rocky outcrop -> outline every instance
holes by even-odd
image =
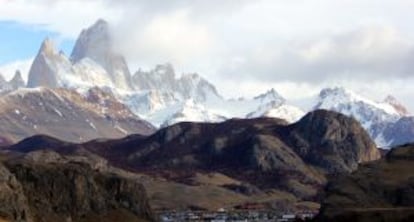
[[[348,172],[355,169],[359,163],[380,159],[380,154],[372,140],[356,120],[338,113],[322,110],[318,110],[308,114],[297,123],[289,125],[281,120],[264,119],[244,120],[232,120],[219,124],[211,124],[181,123],[161,130],[152,136],[143,143],[135,148],[135,152],[127,158],[135,165],[152,165],[165,164],[171,167],[175,165],[179,166],[180,159],[187,155],[193,156],[197,167],[208,167],[212,165],[235,164],[234,167],[246,167],[268,169],[263,166],[272,166],[267,170],[280,168],[280,164],[289,164],[293,162],[284,160],[285,158],[293,156],[298,159],[312,165],[321,167],[330,173],[339,172]],[[232,159],[236,154],[240,158],[236,160]],[[160,161],[161,156],[165,158],[166,162]],[[289,156],[284,152],[293,153]],[[178,149],[173,153],[171,149]],[[176,156],[178,151],[181,157]],[[183,159],[183,164],[188,166]],[[276,155],[273,159],[272,155]]]
[[[326,194],[322,203],[322,207],[319,215],[316,221],[354,221],[358,222],[371,221],[383,221],[387,222],[402,221],[412,221],[414,218],[414,173],[412,170],[414,166],[414,144],[409,144],[399,147],[393,148],[383,159],[367,164],[360,166],[358,170],[351,174],[338,177],[332,178],[326,188]]]
[[[0,164],[0,218],[6,219],[11,221],[22,222],[32,222],[33,220],[30,210],[29,203],[23,191],[23,189],[20,183],[12,173],[2,164]]]
[[[298,122],[288,127],[288,129],[280,131],[284,139],[302,158],[308,162],[323,168],[327,170],[331,173],[340,172],[349,172],[356,169],[359,163],[376,160],[380,158],[380,153],[366,131],[362,127],[359,122],[352,118],[339,113],[323,110],[318,110],[309,113]]]
[[[109,171],[103,167],[93,167],[88,158],[78,158],[65,157],[51,151],[39,151],[43,153],[30,153],[24,156],[10,157],[4,163],[5,167],[0,164],[0,173],[3,179],[0,183],[0,217],[12,221],[50,222],[55,221],[111,221],[107,218],[114,218],[118,221],[153,221],[154,219],[144,188],[135,178],[122,175],[116,171]],[[46,159],[35,158],[39,155]]]

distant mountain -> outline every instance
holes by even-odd
[[[387,147],[412,141],[413,140],[408,138],[414,137],[413,130],[407,130],[410,128],[414,128],[414,125],[411,125],[410,118],[407,109],[394,98],[390,96],[383,102],[376,102],[363,97],[351,91],[344,88],[326,88],[321,91],[318,98],[317,103],[314,109],[326,109],[336,111],[355,118],[360,121],[364,128],[367,130],[378,146],[383,146]]]
[[[16,89],[25,87],[25,83],[23,79],[19,70],[17,70],[14,76],[10,81],[6,81],[2,75],[0,73],[0,93],[8,92],[11,91],[16,90]]]
[[[224,99],[218,92],[214,85],[209,82],[196,73],[190,74],[184,74],[178,79],[173,67],[169,64],[163,65],[157,65],[156,68],[148,72],[140,71],[136,72],[132,78],[137,91],[120,95],[119,99],[129,106],[137,115],[149,121],[156,126],[165,126],[182,121],[209,122],[219,122],[231,118],[253,118],[262,116],[280,118],[293,122],[300,118],[305,114],[300,109],[287,104],[285,99],[273,89],[252,99]]]
[[[322,204],[320,214],[315,221],[336,221],[340,222],[351,221],[359,222],[382,221],[392,222],[409,221],[414,221],[414,192],[413,188],[414,184],[414,172],[411,170],[414,166],[414,144],[408,144],[406,145],[394,148],[381,160],[362,165],[354,173],[332,178],[326,188],[326,194]]]
[[[212,177],[211,182],[218,196],[213,197],[220,202],[226,202],[230,194],[240,196],[240,200],[233,204],[242,204],[246,197],[278,206],[283,202],[288,207],[294,208],[295,204],[306,200],[315,202],[319,197],[319,192],[325,183],[327,174],[349,172],[356,169],[358,164],[380,158],[380,153],[368,135],[356,120],[334,112],[319,110],[308,114],[295,124],[288,124],[285,120],[269,118],[249,119],[234,119],[219,123],[178,123],[164,128],[149,136],[135,135],[116,140],[96,140],[81,144],[71,144],[45,137],[32,137],[8,148],[13,151],[30,152],[46,148],[65,154],[86,150],[104,158],[116,166],[153,176],[160,177],[174,183],[197,186],[192,181],[208,175],[223,175],[228,182],[220,182]],[[191,204],[196,207],[206,207],[205,198],[209,199],[209,192],[204,192],[193,198]],[[172,197],[177,205],[185,205],[186,192],[178,192]],[[160,191],[153,188],[147,187],[158,195],[178,185],[167,184]],[[172,199],[161,199],[155,194],[154,204],[168,202]],[[212,189],[201,185],[198,189]],[[292,197],[285,201],[286,195]]]
[[[61,52],[57,52],[53,43],[50,39],[45,39],[37,54],[29,71],[28,82],[27,86],[32,88],[41,86],[55,88],[59,87],[79,89],[94,87],[96,86],[118,88],[124,90],[132,90],[131,77],[124,58],[113,51],[110,37],[108,24],[104,20],[99,20],[91,27],[82,31],[75,45],[70,59]]]
[[[388,125],[387,126],[383,133],[383,137],[385,141],[388,141],[389,146],[402,145],[402,144],[411,143],[414,141],[414,117],[412,116],[404,116],[397,121],[392,123]]]
[[[9,82],[9,83],[14,90],[20,88],[22,88],[26,86],[26,84],[22,77],[20,70],[16,70],[16,72],[12,79]]]
[[[226,100],[219,94],[214,85],[195,73],[182,75],[178,78],[171,64],[158,65],[148,72],[140,70],[131,75],[124,58],[114,50],[108,23],[103,20],[98,20],[94,25],[82,31],[77,40],[70,58],[56,50],[51,40],[45,39],[30,69],[27,86],[31,88],[41,87],[74,89],[83,95],[89,88],[100,87],[110,91],[121,102],[125,104],[137,115],[147,120],[156,126],[164,126],[181,121],[216,122],[235,117],[242,118],[252,118],[262,116],[285,118],[289,121],[296,121],[304,114],[300,109],[286,104],[285,100],[273,90],[264,95],[259,96],[251,100]],[[263,100],[260,96],[267,96]]]
[[[93,25],[87,29],[83,29],[76,42],[70,58],[74,64],[81,62],[85,59],[89,59],[95,62],[103,68],[106,72],[105,78],[110,80],[117,89],[129,90],[133,89],[130,72],[125,60],[124,57],[118,54],[113,47],[113,43],[109,28],[109,24],[105,20],[100,19]]]
[[[213,85],[203,78],[196,73],[192,74],[185,74],[178,78],[176,76],[173,66],[170,64],[165,64],[163,65],[157,65],[153,70],[146,72],[140,70],[135,73],[132,78],[135,88],[139,90],[150,91],[158,91],[173,94],[181,100],[191,99],[197,102],[204,102],[208,100],[214,99],[221,98],[216,89]]]
[[[70,62],[62,53],[58,53],[55,48],[53,42],[47,38],[42,43],[37,55],[34,60],[30,69],[28,77],[28,87],[36,87],[41,86],[54,88],[59,87],[64,78],[66,73],[70,72],[71,66]]]
[[[16,142],[27,137],[38,134],[44,134],[53,136],[67,141],[82,142],[97,138],[120,138],[132,133],[149,134],[154,131],[152,125],[145,121],[140,119],[135,115],[124,105],[120,103],[110,94],[103,91],[98,88],[92,88],[82,95],[72,90],[62,89],[40,88],[34,89],[21,89],[10,92],[0,97],[0,135],[5,139]]]

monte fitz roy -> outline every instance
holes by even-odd
[[[261,116],[280,118],[292,123],[303,117],[306,112],[317,109],[333,110],[355,118],[363,125],[378,146],[388,147],[409,142],[414,134],[414,119],[404,106],[392,96],[388,96],[384,101],[378,102],[363,97],[344,88],[338,87],[322,89],[318,97],[310,99],[313,103],[307,107],[296,106],[285,99],[273,89],[267,90],[262,94],[250,99],[224,99],[213,84],[196,73],[184,74],[177,76],[171,64],[158,65],[150,71],[139,70],[131,74],[125,59],[114,50],[108,22],[99,19],[95,24],[81,32],[69,57],[58,51],[50,39],[45,39],[30,69],[27,84],[25,84],[19,71],[9,83],[0,76],[0,89],[3,95],[0,102],[10,104],[2,110],[7,118],[2,118],[2,124],[19,128],[17,132],[9,127],[1,128],[1,134],[5,140],[16,142],[28,136],[40,133],[46,134],[70,141],[79,142],[101,137],[113,137],[117,138],[133,133],[149,133],[154,129],[185,121],[208,122],[220,122],[233,118],[256,118]],[[27,115],[38,109],[46,111],[42,115],[48,116],[52,125],[57,121],[71,121],[70,116],[81,117],[73,124],[82,128],[85,132],[68,135],[59,132],[59,123],[54,130],[39,118],[32,120]],[[46,101],[42,102],[28,101],[31,96]],[[88,105],[102,108],[87,109],[91,113],[83,113]],[[131,124],[141,125],[137,128],[131,127]],[[111,119],[111,111],[115,118]],[[134,119],[131,123],[128,119]]]
[[[131,70],[124,57],[117,49],[111,31],[111,24],[99,18],[92,26],[81,31],[69,56],[58,50],[51,39],[47,38],[43,41],[27,75],[17,70],[15,76],[8,81],[0,74],[0,222],[48,222],[61,221],[82,222],[215,221],[373,221],[412,221],[414,217],[414,176],[411,168],[414,164],[414,117],[403,104],[391,95],[380,101],[371,100],[343,87],[322,88],[317,96],[307,98],[307,106],[287,100],[271,87],[253,98],[228,99],[224,97],[214,85],[197,73],[177,74],[171,63],[160,64],[149,70]]]

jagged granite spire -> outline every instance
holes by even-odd
[[[123,89],[132,89],[131,79],[131,75],[125,60],[124,57],[114,52],[112,39],[111,37],[108,23],[104,19],[99,19],[95,24],[88,28],[83,30],[77,40],[74,48],[70,57],[72,62],[76,63],[87,57],[100,65],[105,69],[116,87]]]
[[[180,78],[177,78],[174,68],[169,62],[165,64],[159,64],[153,69],[148,72],[145,72],[140,70],[135,73],[132,78],[135,88],[141,90],[155,90],[172,93],[173,94],[179,94],[182,98],[187,99],[192,99],[197,102],[204,102],[210,98],[222,98],[217,91],[214,85],[206,80],[196,73],[186,74],[182,74]]]
[[[58,87],[58,71],[64,67],[71,67],[70,63],[65,56],[58,53],[54,45],[53,41],[48,38],[46,38],[43,42],[36,57],[33,62],[29,72],[28,79],[27,87],[36,87],[40,86],[49,87],[53,88]]]
[[[9,83],[13,89],[15,89],[20,88],[25,86],[25,82],[22,77],[20,70],[16,70],[14,77],[9,81]]]
[[[42,43],[37,55],[34,60],[30,69],[28,77],[28,87],[35,87],[42,86],[55,87],[57,84],[57,80],[53,68],[49,66],[48,61],[47,63],[48,58],[51,58],[55,56],[55,50],[53,42],[47,37]]]
[[[98,63],[104,63],[104,54],[110,53],[112,47],[112,43],[109,34],[109,26],[107,22],[101,19],[94,24],[88,28],[82,30],[77,40],[71,55],[71,59],[73,63],[79,62],[82,58],[88,57]]]

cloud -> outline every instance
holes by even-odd
[[[14,75],[16,71],[16,70],[20,70],[22,75],[22,77],[25,81],[27,80],[27,76],[31,65],[33,61],[33,58],[29,58],[31,59],[27,59],[16,61],[0,66],[0,75],[2,75],[6,80],[10,80]]]
[[[45,30],[59,34],[63,37],[68,38],[74,38],[79,34],[82,27],[87,27],[101,17],[107,18],[108,20],[117,21],[121,15],[121,9],[117,7],[110,7],[109,1],[91,0],[86,1],[80,0],[73,0],[69,1],[57,0],[39,0],[35,1],[25,0],[0,0],[0,21],[12,21],[33,26],[33,28]]]
[[[341,79],[346,80],[356,78],[361,80],[376,79],[402,78],[414,75],[414,47],[413,43],[403,38],[399,32],[391,27],[384,27],[372,26],[370,27],[365,27],[349,32],[333,35],[328,35],[321,38],[288,42],[285,46],[279,47],[268,42],[252,50],[243,52],[243,55],[233,55],[230,60],[223,63],[221,72],[228,73],[229,78],[237,77],[267,81],[280,81],[319,82],[324,80]]]
[[[114,35],[118,41],[118,46],[130,60],[148,63],[170,62],[174,64],[189,63],[189,58],[193,58],[198,56],[207,54],[214,41],[214,36],[207,27],[192,20],[189,11],[183,9],[151,18],[147,23],[136,29],[131,29],[130,24],[126,23],[120,24]]]

